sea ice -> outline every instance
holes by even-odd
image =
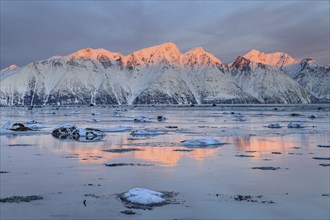
[[[148,118],[141,116],[143,117],[134,118],[134,122],[150,122],[152,121]]]
[[[271,122],[268,126],[268,128],[281,128],[282,126],[277,122]]]
[[[205,147],[207,148],[212,147],[216,147],[218,145],[222,145],[226,143],[224,141],[212,138],[195,138],[197,139],[186,140],[181,142],[181,145],[188,147]]]
[[[288,128],[304,128],[305,126],[303,123],[299,122],[291,122],[288,124]]]
[[[161,134],[160,132],[152,130],[136,130],[131,133],[132,136],[136,136],[138,135],[142,136],[146,135],[144,136],[151,135],[157,135]]]
[[[162,203],[166,201],[162,196],[164,196],[164,194],[159,192],[154,191],[142,188],[133,188],[124,194],[124,198],[129,202],[143,205],[149,205],[158,204]]]
[[[132,130],[132,127],[126,126],[113,126],[115,127],[107,128],[102,129],[102,131],[107,132],[116,132],[127,131]]]
[[[65,124],[56,128],[52,131],[52,135],[57,138],[66,139],[68,138],[73,139],[77,141],[94,141],[99,140],[103,137],[105,136],[104,132],[98,129],[90,128],[78,128],[74,125],[70,124]]]

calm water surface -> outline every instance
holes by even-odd
[[[298,219],[329,219],[329,188],[330,168],[318,164],[329,164],[329,160],[317,160],[312,157],[330,157],[330,148],[319,148],[318,144],[330,145],[329,109],[319,109],[319,106],[307,106],[271,107],[227,107],[229,106],[178,108],[172,107],[127,107],[127,111],[114,111],[123,108],[101,107],[75,108],[80,113],[65,117],[73,108],[62,108],[58,110],[50,108],[38,109],[31,111],[21,108],[1,108],[1,124],[11,121],[20,121],[35,120],[46,126],[41,131],[31,135],[1,135],[1,170],[10,172],[1,174],[1,198],[13,196],[41,195],[45,199],[26,203],[1,203],[1,218],[58,219],[83,218],[92,219],[145,218],[172,219],[226,219],[230,218],[243,219],[267,218]],[[133,130],[147,128],[162,131],[162,135],[146,137],[132,137],[129,132],[108,132],[102,141],[85,143],[81,142],[59,140],[50,135],[52,128],[64,123],[72,123],[80,127],[108,128],[119,125],[131,126]],[[119,213],[127,208],[115,195],[136,187],[140,187],[160,191],[173,191],[180,193],[176,198],[179,204],[172,204],[147,210],[133,210],[138,214],[130,216]],[[189,151],[175,151],[190,149],[180,145],[181,141],[200,137],[211,137],[221,139],[229,143],[220,147],[212,148],[194,148]],[[264,196],[257,202],[235,201],[232,197],[238,195]],[[155,166],[143,166],[106,167],[106,163],[147,163]],[[287,124],[292,121],[301,121],[308,127],[300,129],[287,129]],[[134,123],[133,118],[143,115],[152,119],[152,123]],[[103,150],[136,148],[140,151],[120,153],[107,152]],[[273,121],[277,121],[285,127],[278,129],[270,129],[266,126]],[[281,167],[275,171],[250,169],[254,167],[271,167]],[[162,122],[157,121],[157,115],[164,115],[169,119]],[[170,125],[177,125],[177,129],[164,128]],[[89,122],[93,118],[100,120],[99,122]],[[269,205],[260,201],[274,201]],[[308,118],[312,114],[317,115],[315,119]],[[240,157],[236,155],[249,155],[254,157]],[[290,115],[299,112],[299,117]],[[85,199],[87,206],[82,205]],[[85,196],[91,193],[95,196]]]

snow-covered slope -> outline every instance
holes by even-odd
[[[251,61],[243,57],[239,56],[232,65],[231,74],[232,76],[242,89],[252,96],[258,99],[262,103],[309,103],[313,101],[314,97],[301,86],[296,82],[281,72],[278,68]]]
[[[166,43],[137,51],[126,56],[122,54],[101,49],[86,48],[65,56],[52,57],[46,60],[33,62],[21,68],[12,66],[1,71],[0,80],[0,105],[77,104],[184,104],[207,103],[257,103],[261,102],[272,103],[307,103],[313,99],[308,92],[288,77],[289,76],[318,96],[328,98],[328,92],[324,92],[325,82],[323,81],[329,74],[329,67],[315,67],[310,64],[306,65],[301,61],[284,54],[275,53],[271,56],[254,50],[245,55],[250,59],[241,58],[233,63],[230,67],[202,48],[194,48],[183,55],[174,43]],[[319,73],[326,75],[321,77]]]
[[[304,87],[308,91],[320,99],[330,99],[330,69],[329,65],[327,66],[318,65],[315,60],[309,58],[303,59],[294,58],[289,55],[285,53],[278,52],[272,53],[264,53],[254,49],[249,52],[243,56],[245,58],[251,61],[263,64],[270,66],[277,67],[281,71],[290,77]]]
[[[2,80],[12,75],[17,72],[20,68],[16,65],[15,64],[11,65],[8,67],[2,70],[1,69],[0,76],[0,80]]]
[[[285,71],[286,74],[301,85],[307,90],[317,97],[323,100],[330,100],[330,66],[323,66],[316,64],[315,60],[311,59],[302,59],[301,62],[291,67],[291,71]]]

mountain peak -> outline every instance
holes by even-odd
[[[15,64],[13,64],[9,66],[8,69],[10,70],[14,70],[18,68],[19,68],[19,66]]]
[[[266,53],[260,51],[255,49],[252,49],[252,50],[245,54],[243,57],[251,61],[267,65],[271,65],[273,66],[280,67],[287,66],[299,63],[302,60],[295,58],[294,58],[287,54],[282,52]]]
[[[205,48],[199,47],[195,47],[197,48],[194,48],[187,52],[186,54],[189,53],[200,54],[204,54],[207,52],[203,49]]]
[[[153,53],[157,51],[161,51],[172,52],[179,53],[181,54],[180,50],[178,48],[174,43],[170,42],[165,42],[165,43],[158,45],[150,47],[145,48],[135,52],[133,53],[144,52],[151,52]]]
[[[180,63],[181,52],[175,44],[171,42],[167,42],[159,45],[146,48],[140,50],[132,53],[127,56],[127,58],[128,62],[132,64],[134,66],[140,66],[146,64],[157,64],[163,62],[168,62],[173,64],[176,63]]]
[[[15,64],[13,64],[7,67],[2,70],[1,69],[1,73],[8,71],[10,71],[15,70],[19,68],[19,66]]]
[[[67,56],[65,56],[69,59],[85,59],[98,60],[102,57],[107,57],[112,59],[116,59],[117,57],[121,57],[122,55],[118,53],[109,51],[105,49],[101,48],[96,49],[90,48],[86,48],[79,50]]]
[[[193,64],[191,63],[197,64],[197,63],[201,65],[217,64],[218,65],[223,63],[220,60],[210,53],[205,51],[202,47],[196,47],[198,48],[193,48],[193,49],[184,54],[186,58],[187,60],[188,58],[188,63]]]

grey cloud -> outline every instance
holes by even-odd
[[[1,69],[11,64],[25,65],[32,61],[44,59],[54,55],[65,55],[86,47],[99,48],[101,47],[126,54],[136,50],[170,41],[176,43],[183,53],[193,47],[202,46],[225,62],[229,62],[253,48],[267,52],[282,51],[297,57],[312,57],[324,64],[329,64],[329,5],[325,2],[314,2],[313,4],[304,2],[285,3],[267,2],[167,2],[145,2],[93,1],[69,2],[57,1],[43,2],[39,1],[33,2],[14,1],[16,2],[1,2]]]

